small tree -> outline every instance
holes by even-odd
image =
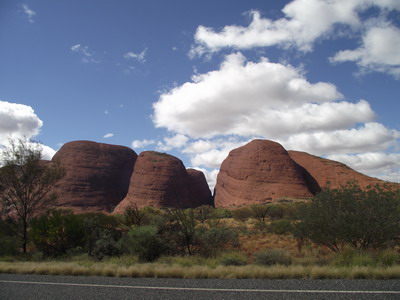
[[[250,207],[253,214],[253,217],[263,223],[264,223],[268,216],[268,213],[271,207],[272,206],[270,206],[263,204],[260,205],[254,204]]]
[[[129,227],[134,226],[138,226],[143,225],[144,221],[145,221],[146,213],[144,210],[139,209],[136,203],[134,203],[126,207],[123,217],[124,217],[124,224]]]
[[[303,206],[299,215],[299,222],[294,225],[294,233],[297,238],[302,239],[306,238],[318,244],[324,245],[334,252],[338,252],[342,250],[342,245],[349,245],[357,249],[364,250],[370,248],[379,248],[384,247],[390,241],[398,239],[400,235],[400,201],[398,193],[382,187],[376,186],[363,190],[356,183],[351,183],[338,189],[333,189],[327,188],[315,196],[310,204]]]
[[[39,143],[34,143],[26,139],[19,139],[16,141],[10,141],[10,145],[2,150],[2,168],[0,168],[0,209],[2,216],[7,216],[12,218],[15,222],[15,234],[22,243],[22,247],[24,254],[27,251],[28,231],[32,218],[41,214],[53,204],[56,199],[56,195],[51,191],[53,187],[64,175],[64,169],[55,164],[45,164],[41,159],[41,149]]]
[[[182,244],[186,249],[188,255],[194,254],[194,248],[196,233],[196,222],[194,213],[193,209],[185,209],[167,208],[166,212],[170,220],[172,228],[175,230],[174,235],[178,240],[179,244]]]

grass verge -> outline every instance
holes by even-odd
[[[156,263],[148,264],[135,264],[124,266],[119,264],[107,263],[79,264],[78,262],[0,262],[0,273],[21,273],[30,274],[99,276],[124,277],[197,278],[232,278],[243,279],[247,278],[258,279],[370,279],[400,279],[400,266],[382,267],[343,267],[321,266],[311,266],[291,265],[287,266],[277,265],[265,267],[252,265],[240,266],[221,266],[213,267],[196,265],[192,266],[186,266],[175,264]]]

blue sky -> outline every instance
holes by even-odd
[[[288,149],[299,150],[341,161],[366,174],[392,181],[400,181],[399,122],[400,62],[400,2],[396,0],[349,0],[237,1],[233,0],[205,1],[173,0],[169,1],[49,0],[1,0],[0,6],[0,145],[6,145],[9,137],[27,136],[44,143],[44,154],[48,159],[64,143],[75,140],[86,140],[130,146],[138,153],[144,150],[156,150],[173,154],[182,159],[186,166],[203,169],[212,187],[220,164],[229,151],[255,138],[263,138],[278,141]]]

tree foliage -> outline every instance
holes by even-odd
[[[50,214],[34,219],[31,226],[31,237],[38,250],[42,251],[46,256],[57,256],[66,254],[68,250],[78,247],[83,247],[85,243],[84,238],[84,219],[79,215],[75,215],[69,210],[53,210]]]
[[[364,190],[354,183],[351,183],[338,189],[333,189],[327,188],[315,196],[310,204],[303,206],[299,215],[299,221],[294,227],[294,235],[300,239],[306,238],[314,242],[325,246],[335,252],[341,251],[345,245],[349,245],[357,249],[364,250],[370,248],[381,248],[386,246],[388,242],[398,239],[400,236],[400,204],[399,193],[380,186],[376,186],[370,187]]]
[[[56,197],[55,193],[51,192],[53,187],[64,175],[64,169],[55,164],[45,164],[41,159],[41,149],[39,144],[31,142],[25,139],[20,139],[16,141],[10,141],[10,145],[2,150],[2,168],[0,168],[0,207],[3,218],[5,216],[14,218],[15,232],[16,236],[21,240],[24,253],[25,253],[28,240],[28,229],[32,218],[41,214],[55,202]]]

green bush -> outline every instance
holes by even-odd
[[[57,256],[66,254],[71,249],[84,246],[84,230],[82,218],[78,215],[73,214],[71,210],[53,210],[49,215],[43,216],[31,221],[31,238],[37,249],[42,252],[46,256]]]
[[[292,224],[289,220],[285,219],[280,220],[272,221],[267,227],[267,231],[271,233],[282,235],[288,234],[288,233],[292,232]]]
[[[231,211],[232,215],[232,216],[235,220],[243,222],[247,220],[252,217],[254,216],[252,209],[248,207],[243,207]]]
[[[260,265],[264,265],[268,266],[277,264],[284,265],[288,265],[291,263],[291,259],[287,252],[285,250],[281,249],[266,249],[268,250],[263,250],[256,253],[255,254],[254,259],[254,263]]]
[[[392,250],[393,251],[387,250],[386,250],[376,254],[375,258],[378,264],[382,266],[391,266],[400,264],[400,253],[395,252]]]
[[[120,256],[122,253],[120,246],[117,242],[113,233],[114,232],[108,231],[110,230],[105,230],[100,234],[100,238],[96,241],[92,251],[91,256],[95,257],[99,261],[106,257]]]
[[[159,235],[156,227],[148,225],[144,226],[133,227],[129,232],[127,236],[122,239],[122,248],[127,252],[133,254],[138,255],[139,261],[144,262],[148,262],[153,261],[157,259],[166,252],[166,247]]]
[[[88,214],[82,214],[77,216],[83,219],[85,245],[85,249],[88,254],[92,257],[93,251],[96,246],[97,241],[101,239],[105,231],[108,234],[112,235],[114,240],[118,240],[121,236],[121,233],[116,229],[119,225],[118,220],[115,216],[110,216],[98,213],[90,213]]]
[[[361,189],[356,183],[352,182],[338,189],[333,189],[327,188],[322,191],[313,198],[311,203],[302,207],[299,214],[299,222],[297,222],[293,232],[296,238],[305,238],[327,247],[334,252],[338,252],[349,246],[359,250],[384,248],[394,241],[397,241],[400,234],[400,194],[390,190],[386,187],[376,186],[370,187],[366,189]]]
[[[353,267],[356,266],[372,266],[376,265],[376,262],[371,254],[367,252],[353,249],[348,249],[346,250],[336,254],[336,256],[334,260],[334,265],[339,266]]]
[[[226,266],[239,266],[246,265],[247,263],[247,259],[246,255],[240,252],[229,252],[221,255],[220,259],[220,264]]]
[[[232,211],[229,210],[225,208],[220,207],[213,209],[212,218],[218,219],[231,218],[232,218]]]
[[[199,253],[204,256],[209,257],[214,257],[216,256],[228,246],[235,247],[239,245],[238,234],[233,228],[222,226],[218,227],[214,227],[209,229],[205,227],[199,228],[197,236],[197,241],[199,245]]]

